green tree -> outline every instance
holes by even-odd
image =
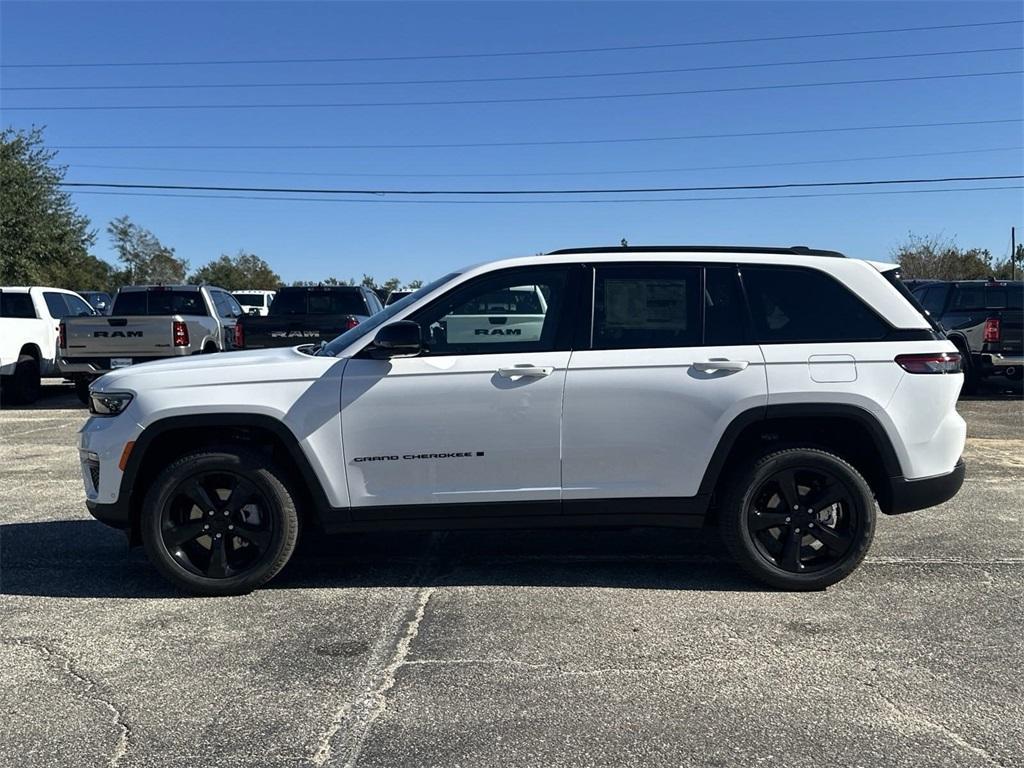
[[[1024,244],[1017,244],[1015,253],[1009,258],[997,265],[994,271],[994,276],[999,279],[1014,279],[1018,280],[1022,279],[1022,268],[1024,268]]]
[[[28,130],[5,129],[0,132],[0,275],[0,284],[35,284],[85,290],[110,288],[111,266],[88,252],[96,237],[88,219],[77,211],[69,195],[60,188],[67,167],[53,164],[56,152],[45,148],[42,128],[35,127]]]
[[[107,231],[125,269],[114,276],[123,284],[180,283],[185,282],[188,266],[187,261],[177,258],[174,254],[174,249],[163,245],[153,233],[133,223],[127,215],[110,221]]]
[[[240,250],[233,256],[224,254],[200,268],[190,276],[189,281],[197,283],[207,283],[221,287],[229,291],[252,289],[274,290],[282,284],[280,276],[274,272],[266,261],[254,254]]]
[[[952,240],[947,240],[934,236],[922,237],[910,234],[907,241],[893,251],[894,258],[900,265],[905,278],[949,280],[982,279],[992,275],[996,269],[989,250],[976,248],[962,249]]]

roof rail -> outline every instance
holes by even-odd
[[[846,258],[845,254],[831,250],[812,249],[806,246],[776,247],[750,246],[724,246],[720,245],[702,246],[691,245],[677,246],[664,245],[646,246],[604,246],[562,249],[549,252],[545,255],[605,254],[622,253],[694,253],[698,252],[717,253],[740,253],[790,255],[817,256],[839,258]]]

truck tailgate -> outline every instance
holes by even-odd
[[[105,317],[92,317],[70,318],[65,321],[67,340],[67,356],[122,356],[126,357],[167,356],[172,346],[172,332],[174,317],[127,316]]]

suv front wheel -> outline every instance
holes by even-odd
[[[269,580],[283,568],[294,550],[298,534],[298,519],[294,498],[287,484],[287,474],[261,453],[233,446],[222,449],[209,449],[186,454],[162,471],[145,497],[140,523],[141,535],[148,558],[162,574],[184,590],[203,595],[227,595],[247,593]]]
[[[720,519],[724,542],[738,563],[751,575],[775,587],[790,590],[817,590],[832,585],[849,575],[865,557],[873,537],[876,517],[874,498],[870,488],[859,472],[842,458],[819,449],[795,448],[766,454],[732,476],[723,503]]]

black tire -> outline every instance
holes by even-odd
[[[76,395],[82,404],[87,405],[89,404],[89,388],[91,381],[86,378],[75,378],[74,383],[75,391]]]
[[[7,401],[14,404],[32,404],[40,397],[41,381],[39,361],[33,356],[28,354],[21,354],[17,362],[13,374],[3,377],[2,388],[3,397]]]
[[[288,484],[288,475],[262,454],[240,446],[229,446],[188,453],[164,469],[147,492],[141,512],[140,531],[147,557],[163,575],[183,590],[199,595],[214,596],[245,594],[267,582],[285,566],[295,549],[299,527],[296,505]]]
[[[842,458],[815,448],[792,448],[763,455],[730,477],[720,513],[720,527],[725,545],[742,568],[752,576],[776,588],[799,591],[823,589],[838,582],[855,570],[865,556],[873,538],[876,520],[876,507],[871,489],[860,473]]]

